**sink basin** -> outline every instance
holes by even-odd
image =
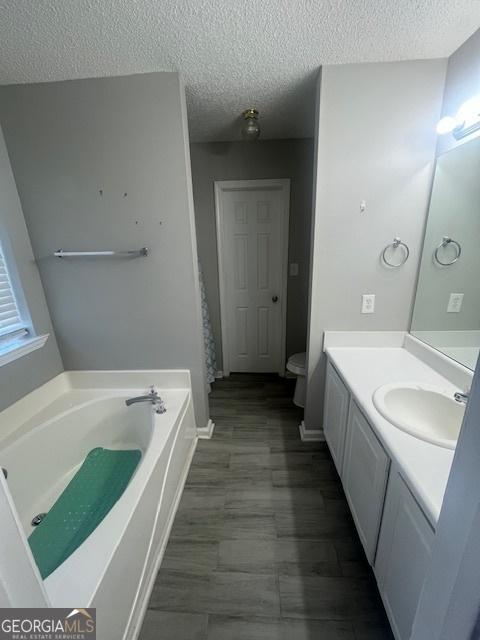
[[[396,427],[422,440],[450,449],[455,449],[465,410],[465,406],[454,399],[453,394],[433,386],[409,383],[385,384],[375,391],[372,398],[374,405],[381,415]]]

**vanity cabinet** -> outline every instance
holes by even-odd
[[[349,388],[340,377],[333,365],[329,362],[327,368],[324,421],[325,437],[341,479],[349,506],[368,561],[373,567],[382,599],[396,640],[409,640],[420,595],[430,560],[434,537],[434,532],[427,518],[403,479],[397,460],[392,460],[368,420],[362,412]]]
[[[388,486],[376,559],[374,568],[379,588],[396,640],[406,640],[410,638],[411,630],[425,576],[430,560],[434,537],[434,532],[425,516],[397,470],[392,470]]]
[[[324,407],[324,421],[323,425],[324,435],[328,445],[338,473],[342,476],[342,470],[347,420],[350,394],[347,388],[336,371],[332,364],[328,361],[327,368]]]
[[[387,482],[390,460],[375,434],[353,399],[351,399],[346,434],[342,479],[347,500],[361,541],[368,561],[373,565],[378,538]]]

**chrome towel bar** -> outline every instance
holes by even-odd
[[[398,237],[393,238],[393,242],[385,247],[382,253],[382,258],[384,263],[388,266],[392,268],[397,268],[402,266],[408,260],[410,253],[409,247]],[[396,250],[399,246],[403,247],[404,255],[401,261],[397,263],[393,263],[388,260],[386,256],[389,249]]]
[[[61,249],[55,252],[54,256],[59,258],[72,257],[108,257],[112,256],[121,257],[138,257],[140,256],[147,257],[149,253],[148,248],[144,247],[139,250],[125,251],[65,251]]]

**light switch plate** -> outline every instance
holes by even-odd
[[[298,276],[299,272],[299,267],[298,263],[290,263],[289,272],[290,276]]]
[[[464,295],[463,293],[451,293],[449,299],[447,309],[447,313],[458,313],[461,311]]]
[[[369,314],[374,313],[375,307],[375,294],[363,294],[362,297],[362,304],[361,313],[364,314]]]

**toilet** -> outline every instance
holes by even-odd
[[[288,371],[296,375],[297,379],[293,399],[294,404],[303,408],[305,404],[306,385],[306,381],[305,377],[306,373],[306,352],[293,354],[288,360],[286,367]]]

